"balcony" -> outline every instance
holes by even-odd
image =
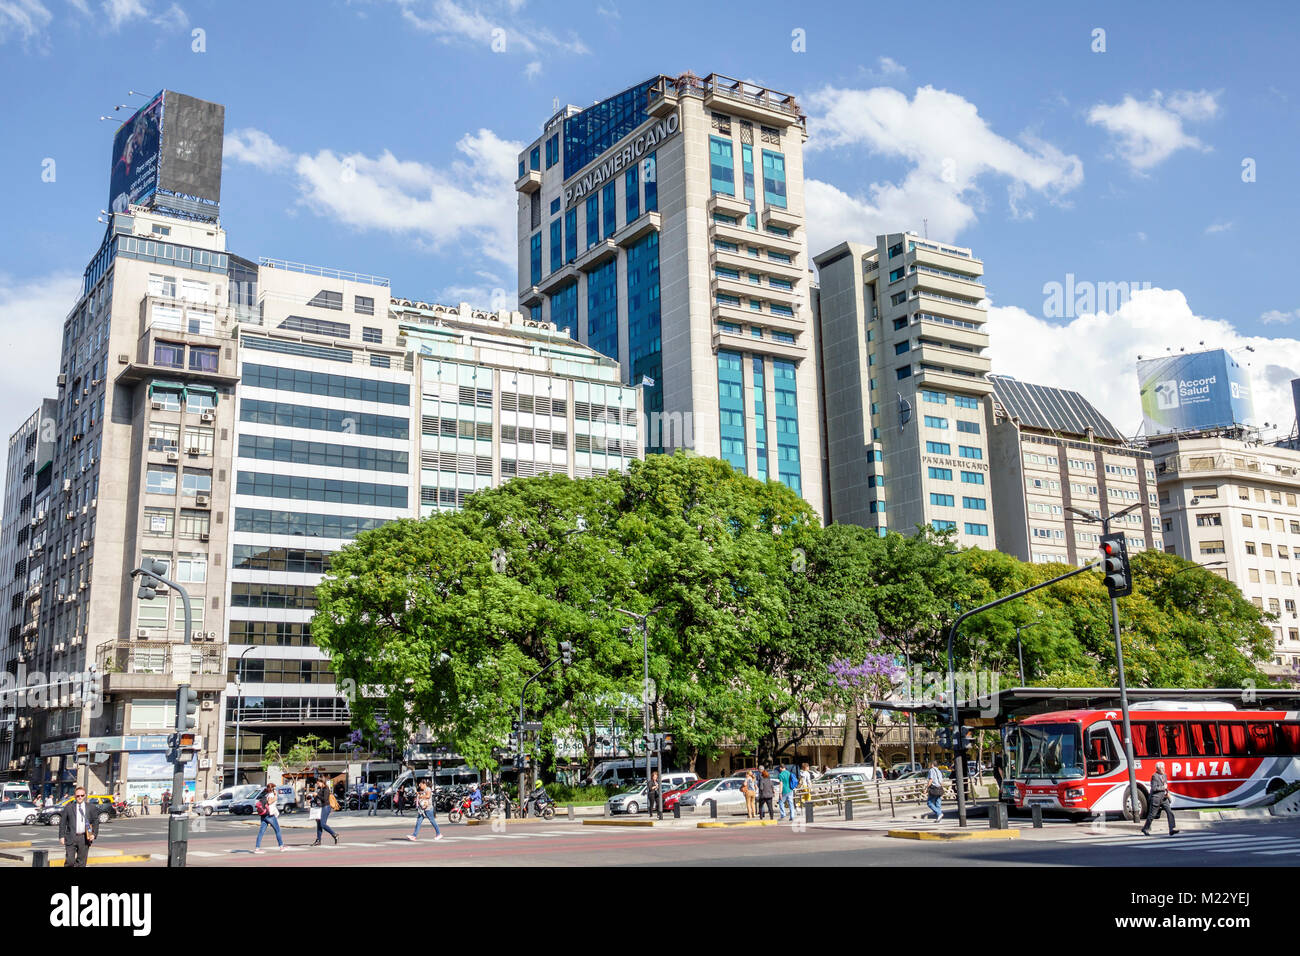
[[[910,300],[919,306],[920,311],[946,316],[981,325],[987,321],[988,315],[986,309],[978,308],[976,303],[967,299],[962,299],[918,289],[919,295]]]
[[[985,355],[979,355],[927,341],[911,351],[914,361],[945,366],[974,373],[982,377],[991,371],[991,360]]]
[[[717,330],[712,335],[712,345],[715,352],[719,349],[729,349],[799,361],[807,357],[808,351],[806,345],[782,343],[769,338],[755,338],[744,332],[732,332]]]
[[[538,170],[529,170],[515,182],[515,188],[517,192],[529,194],[540,190],[542,183],[542,173]]]
[[[909,263],[913,262],[919,265],[927,265],[940,269],[963,273],[983,274],[983,263],[962,251],[932,243],[924,243],[918,239],[911,239],[915,247],[909,254]]]
[[[707,202],[707,210],[711,216],[715,211],[734,216],[746,216],[751,212],[749,202],[734,196],[718,193],[714,193]]]
[[[579,255],[573,264],[577,269],[586,272],[590,272],[617,255],[618,247],[612,237],[606,237]]]
[[[760,230],[752,230],[742,226],[718,222],[710,218],[711,238],[722,239],[743,246],[754,246],[785,253],[792,256],[796,256],[804,251],[804,245],[798,240],[773,234]]]
[[[932,385],[941,390],[956,390],[972,394],[987,395],[992,393],[994,387],[982,376],[969,376],[946,371],[921,368],[916,373],[918,387]]]
[[[618,247],[626,248],[651,232],[660,230],[661,222],[661,214],[657,211],[652,211],[644,214],[625,226],[611,237],[613,241]]]
[[[101,645],[97,652],[97,668],[103,676],[105,693],[174,692],[178,682],[173,675],[174,653],[190,653],[192,662],[189,683],[197,691],[221,692],[226,686],[225,643],[184,644],[180,642],[150,641],[118,641]]]
[[[234,385],[238,380],[231,338],[195,334],[176,330],[167,325],[161,326],[154,324],[145,328],[137,343],[137,350],[134,362],[126,352],[118,355],[119,372],[116,379],[119,384],[133,384],[155,378],[178,380],[188,384],[200,384],[213,386]],[[156,345],[160,342],[184,345],[186,354],[179,368],[170,364],[157,364]],[[192,346],[215,347],[217,351],[217,370],[193,368]]]
[[[527,290],[525,294],[521,294],[521,304],[528,305],[540,304],[540,297],[553,295],[555,291],[570,282],[576,282],[581,274],[574,263],[568,263],[559,269],[544,277],[541,282]]]
[[[759,326],[764,328],[797,333],[805,331],[807,324],[798,309],[793,317],[782,316],[735,306],[714,304],[713,311],[714,320],[737,324]]]
[[[719,293],[777,303],[797,310],[802,304],[802,298],[797,290],[788,290],[772,287],[766,284],[755,284],[743,279],[739,280],[724,277],[714,276],[711,280],[711,293],[715,298]]]
[[[792,282],[796,282],[806,277],[806,273],[793,263],[784,263],[763,257],[756,257],[742,251],[733,251],[714,248],[710,253],[710,266],[715,267],[720,266],[738,271],[750,271],[785,279]]]
[[[960,277],[956,273],[944,272],[926,267],[919,267],[914,274],[918,290],[928,290],[938,294],[969,299],[976,303],[985,298],[985,286],[976,280]]]
[[[765,227],[769,225],[792,230],[802,227],[804,223],[803,217],[789,211],[788,209],[769,205],[764,208],[762,215],[762,222]]]
[[[657,116],[671,112],[683,95],[701,98],[705,107],[734,115],[739,115],[781,127],[796,126],[806,134],[806,119],[793,96],[781,93],[719,74],[710,74],[702,79],[689,72],[675,78],[663,76],[647,92],[647,111]]]
[[[227,719],[228,726],[238,717],[243,728],[263,726],[306,724],[347,726],[352,720],[346,702],[341,699],[304,699],[301,704],[275,707],[245,706],[231,709]],[[246,692],[245,697],[252,696]]]

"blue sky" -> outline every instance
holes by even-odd
[[[8,91],[0,174],[11,187],[0,247],[0,333],[15,368],[1,391],[12,429],[54,378],[59,326],[101,233],[114,124],[96,119],[119,103],[144,103],[126,91],[170,88],[226,104],[227,140],[222,207],[231,250],[386,275],[399,295],[490,305],[495,294],[514,302],[514,154],[537,135],[555,100],[584,105],[660,72],[721,72],[796,94],[809,116],[807,207],[812,251],[878,231],[912,229],[972,247],[986,264],[995,370],[1083,390],[1131,434],[1141,419],[1131,367],[1136,356],[1180,347],[1249,346],[1259,418],[1292,426],[1286,382],[1300,371],[1300,296],[1294,276],[1300,93],[1293,53],[1298,15],[1286,4],[1257,3],[1245,17],[1208,4],[969,5],[694,4],[684,16],[676,5],[525,0],[328,0],[313,4],[142,0],[0,0],[0,77]],[[1047,314],[1045,285],[1127,281],[1150,288],[1100,315]],[[55,161],[54,182],[41,181],[48,159]]]

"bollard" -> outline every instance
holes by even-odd
[[[681,813],[680,802],[675,803],[672,809],[672,814],[674,819],[680,819]]]
[[[511,802],[507,796],[504,802],[504,815],[506,819],[511,819]]]
[[[1008,828],[1008,814],[1006,805],[1002,803],[993,804],[989,809],[989,829],[1000,829],[1004,830]]]
[[[845,813],[844,817],[845,821],[853,821],[853,800],[849,799],[845,805]]]
[[[810,824],[814,822],[814,808],[812,802],[805,803],[805,822]]]
[[[890,798],[891,810],[891,819],[896,819],[895,805],[894,800],[893,790],[891,787],[889,794]]]
[[[567,809],[568,813],[568,818],[571,822],[576,819],[576,809],[574,805],[569,805]]]
[[[716,800],[711,800],[713,801],[709,801],[709,811],[711,819],[717,819],[717,804]]]
[[[1042,828],[1043,824],[1042,807],[1041,805],[1036,804],[1031,807],[1032,819],[1032,824],[1034,829]]]
[[[32,867],[49,867],[48,858],[49,854],[48,850],[39,849],[33,850],[32,859]]]

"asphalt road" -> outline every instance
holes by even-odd
[[[439,821],[446,838],[434,843],[432,828],[425,824],[417,844],[404,839],[414,821],[335,814],[341,839],[337,847],[326,834],[323,846],[311,847],[315,835],[304,815],[287,816],[284,834],[288,850],[279,853],[270,829],[263,841],[264,856],[251,853],[257,828],[245,820],[218,816],[190,823],[189,866],[522,866],[679,866],[683,865],[950,866],[1295,867],[1300,861],[1300,825],[1285,823],[1225,823],[1168,837],[1163,830],[1148,838],[1115,826],[1100,835],[1078,826],[1060,824],[1024,834],[1021,839],[954,841],[908,840],[886,837],[884,824],[820,825],[798,830],[782,826],[699,829],[686,825],[649,829],[585,826],[561,821],[513,823],[503,827],[452,825]],[[165,864],[166,820],[158,816],[115,820],[102,827],[97,847],[129,854],[152,854],[151,866]],[[60,851],[54,828],[8,826],[0,829],[0,841],[33,840],[33,847]]]

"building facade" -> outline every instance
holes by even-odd
[[[3,521],[0,525],[0,568],[4,568],[0,596],[0,670],[19,682],[20,669],[25,676],[27,651],[36,632],[46,530],[39,529],[52,477],[53,440],[58,406],[54,399],[46,399],[9,438],[5,478]],[[15,771],[13,743],[19,718],[17,695],[0,698],[0,770]]]
[[[652,452],[685,448],[726,460],[738,470],[761,480],[781,480],[825,515],[819,435],[818,351],[811,314],[804,207],[802,152],[806,122],[793,97],[716,75],[700,77],[653,77],[584,110],[570,105],[556,113],[518,159],[519,305],[535,320],[546,320],[619,363],[623,381],[645,387],[644,448]]]
[[[901,233],[878,236],[875,247],[845,242],[817,256],[819,325],[824,391],[829,499],[828,520],[909,534],[920,524],[955,532],[958,545],[993,548],[996,534],[983,403],[991,391],[982,264],[970,250]]]
[[[1154,470],[1149,451],[1131,446],[1107,419],[1078,392],[1020,382],[1012,377],[990,375],[994,391],[985,404],[992,477],[992,505],[998,517],[996,540],[997,550],[1034,563],[1086,564],[1097,559],[1101,528],[1069,509],[1102,515],[1117,514],[1135,504],[1141,506],[1113,522],[1111,532],[1123,532],[1130,552],[1163,548]]]
[[[1153,441],[1150,448],[1156,474],[1164,551],[1203,565],[1234,583],[1255,606],[1277,618],[1268,623],[1273,632],[1274,652],[1270,663],[1273,671],[1294,673],[1300,659],[1300,557],[1300,451],[1243,441],[1238,430],[1224,433],[1174,436]]]

